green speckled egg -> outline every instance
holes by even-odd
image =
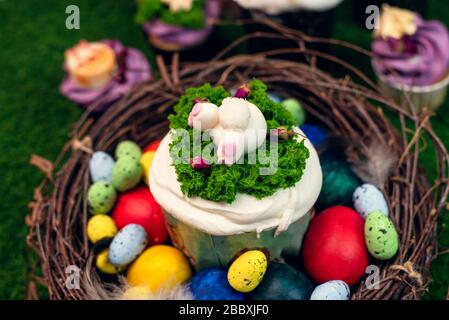
[[[367,247],[372,256],[380,260],[386,260],[392,258],[398,250],[399,246],[399,241],[397,232],[391,220],[382,212],[378,211],[375,211],[369,214],[365,222],[365,239]]]
[[[114,187],[110,182],[104,181],[99,181],[91,185],[88,191],[88,203],[90,207],[93,214],[105,214],[109,212],[113,207],[115,203],[117,196],[116,191]]]
[[[122,192],[129,190],[136,186],[139,182],[141,178],[143,170],[139,160],[141,157],[129,156],[124,156],[119,158],[115,165],[113,169],[112,176],[112,182],[116,189]]]
[[[131,156],[140,159],[142,152],[141,148],[134,142],[129,140],[127,140],[119,143],[117,147],[116,146],[115,155],[116,159],[118,160],[123,157],[127,156]]]

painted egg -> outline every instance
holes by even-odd
[[[144,153],[145,153],[149,151],[156,151],[158,148],[161,142],[161,140],[157,140],[153,142],[146,147],[145,146]]]
[[[313,145],[317,148],[318,148],[322,146],[328,141],[329,137],[329,133],[327,129],[321,126],[312,124],[305,123],[300,126],[301,129]]]
[[[306,114],[303,108],[298,100],[290,98],[283,101],[281,102],[282,106],[290,112],[296,120],[297,124],[297,126],[301,126],[305,123],[306,115]]]
[[[87,234],[90,241],[95,244],[102,239],[116,236],[117,228],[113,219],[109,216],[102,214],[98,214],[90,218],[87,225]]]
[[[114,265],[126,265],[130,263],[135,260],[140,253],[144,250],[147,244],[147,234],[145,230],[142,226],[135,224],[129,224],[119,231],[112,241],[109,248],[109,261]]]
[[[106,181],[112,181],[112,172],[115,162],[113,158],[108,154],[102,151],[96,151],[92,156],[89,162],[89,169],[92,181],[95,182],[103,180]]]
[[[397,252],[399,248],[399,241],[397,232],[392,222],[383,212],[377,211],[369,214],[365,222],[365,238],[368,249],[372,256],[380,260],[386,260],[392,258]]]
[[[183,255],[181,251],[173,247],[165,245],[155,245],[145,250],[135,261],[130,267],[127,273],[127,279],[131,286],[146,286],[154,292],[160,290],[169,290],[180,284],[184,283],[190,279],[192,274],[190,266],[186,257]]]
[[[119,143],[115,151],[115,156],[117,160],[125,156],[129,156],[134,157],[137,159],[139,159],[142,153],[142,151],[140,147],[134,142],[129,140],[127,140]]]
[[[195,300],[243,300],[244,296],[243,293],[237,291],[232,288],[229,284],[227,278],[227,272],[225,269],[215,268],[209,268],[211,269],[206,269],[196,274],[192,279],[189,286]]]
[[[270,100],[277,103],[281,103],[282,99],[276,94],[271,92],[267,92],[267,95]]]
[[[364,184],[358,187],[354,192],[353,197],[353,203],[354,207],[359,214],[365,219],[367,218],[368,214],[375,211],[379,211],[384,213],[384,215],[388,216],[388,206],[384,196],[382,192],[375,186],[371,184]]]
[[[231,287],[240,292],[249,292],[255,289],[263,279],[267,268],[267,259],[265,254],[259,250],[250,250],[241,255],[233,262],[228,270],[228,280]]]
[[[266,273],[263,280],[256,289],[249,293],[249,299],[254,300],[308,300],[313,290],[314,286],[311,280],[302,273],[291,266],[283,263],[275,262],[270,262]]]
[[[348,285],[344,281],[338,280],[333,280],[322,284],[316,287],[313,292],[310,299],[313,300],[349,300],[350,296],[350,289]]]
[[[118,266],[112,265],[109,261],[109,253],[107,249],[106,249],[99,254],[96,259],[96,265],[99,270],[103,273],[112,275],[115,274],[119,273],[125,270],[126,266]]]
[[[113,212],[112,216],[118,228],[120,229],[131,223],[138,224],[145,228],[150,245],[161,244],[167,241],[168,237],[168,233],[164,215],[162,210],[147,187],[138,187],[119,196]]]
[[[139,183],[142,176],[143,169],[139,161],[141,157],[137,158],[133,156],[122,156],[116,163],[113,169],[112,182],[116,189],[120,191],[120,192],[124,192],[133,188]]]
[[[150,169],[155,153],[154,151],[148,151],[143,154],[140,159],[140,163],[143,169],[143,178],[145,183],[148,184],[149,184],[149,173]]]
[[[111,183],[106,181],[98,181],[89,187],[87,198],[88,198],[88,203],[93,214],[105,214],[109,212],[114,206],[115,202],[117,198],[117,194],[115,189]]]
[[[133,286],[135,287],[130,287],[122,294],[121,299],[124,300],[150,300],[150,299],[153,295],[152,296],[152,291],[148,288],[144,286]]]
[[[358,213],[348,207],[340,206],[336,206],[327,209],[315,217],[311,222],[304,239],[303,248],[303,259],[304,265],[308,273],[315,282],[320,284],[332,280],[341,280],[352,286],[357,283],[365,273],[368,263],[369,255],[365,244],[364,233],[364,221]]]

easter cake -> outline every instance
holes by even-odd
[[[164,210],[172,240],[186,255],[196,270],[212,267],[227,266],[235,255],[246,249],[262,248],[268,251],[270,259],[280,258],[282,254],[298,254],[304,234],[308,226],[311,210],[320,192],[322,181],[322,174],[318,155],[312,144],[297,126],[294,117],[280,104],[272,101],[267,94],[267,88],[261,81],[253,80],[247,85],[240,87],[233,95],[222,87],[213,87],[208,84],[187,90],[174,108],[174,113],[169,117],[171,130],[162,140],[156,152],[150,169],[149,186],[154,197]]]

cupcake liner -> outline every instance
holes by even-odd
[[[306,214],[298,220],[292,223],[286,231],[274,238],[275,228],[262,231],[259,235],[255,232],[251,232],[227,236],[215,236],[202,231],[174,217],[164,210],[169,232],[174,245],[181,250],[189,258],[190,262],[196,271],[200,271],[206,268],[215,267],[227,267],[234,257],[243,250],[250,249],[263,249],[268,251],[270,260],[278,259],[285,255],[297,255],[301,249],[302,241],[309,224],[310,218],[310,212]]]
[[[449,71],[443,79],[434,84],[425,86],[412,86],[408,85],[394,84],[389,81],[382,75],[377,72],[375,68],[374,69],[378,83],[382,91],[401,106],[406,98],[406,94],[409,96],[411,101],[416,108],[416,112],[421,112],[425,109],[430,110],[436,110],[444,103],[447,93],[449,82]]]

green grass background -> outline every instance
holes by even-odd
[[[28,212],[27,205],[32,198],[34,189],[42,178],[42,174],[29,165],[30,154],[36,153],[52,160],[56,157],[64,143],[73,124],[81,116],[81,110],[59,94],[58,87],[63,76],[62,67],[64,50],[83,38],[91,40],[106,38],[117,38],[129,45],[142,49],[153,62],[153,56],[139,28],[132,22],[135,9],[133,0],[110,1],[82,0],[0,0],[0,299],[23,299],[25,294],[26,276],[24,260],[26,228],[23,219]],[[334,38],[347,40],[368,48],[370,43],[370,34],[363,28],[351,21],[350,4],[347,0],[338,9],[334,32]],[[427,298],[441,299],[446,296],[449,283],[449,254],[441,257],[432,265],[433,282]],[[449,147],[449,119],[446,115],[449,106],[447,102],[432,121],[437,132]],[[65,26],[65,7],[70,4],[77,4],[81,12],[81,30],[67,30]],[[434,0],[428,1],[428,11],[426,17],[443,20],[449,26],[449,11],[443,1]],[[440,246],[449,247],[449,232],[446,228],[447,217],[441,221],[439,231]],[[432,175],[432,151],[427,151],[425,164]]]

